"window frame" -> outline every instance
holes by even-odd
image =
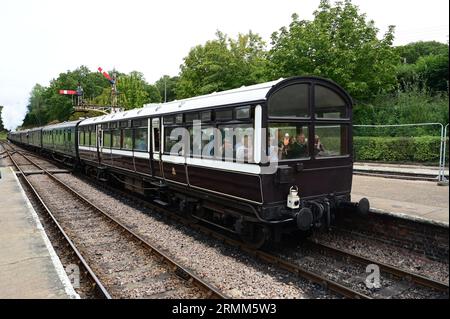
[[[338,122],[351,120],[351,104],[349,105],[346,101],[345,97],[343,96],[336,90],[330,86],[325,84],[326,83],[314,83],[312,91],[312,98],[311,100],[313,113],[312,114],[312,118],[317,121],[334,121]],[[322,87],[331,91],[340,97],[344,103],[345,113],[345,117],[334,118],[330,117],[317,117],[316,114],[316,109],[317,111],[316,104],[316,86],[318,86]]]
[[[121,144],[120,148],[121,150],[132,151],[134,150],[134,128],[128,127],[124,128],[122,128],[120,129],[121,133]],[[125,148],[125,132],[131,132],[131,147],[129,148]]]
[[[163,145],[160,145],[160,153],[164,155],[185,157],[189,157],[186,155],[177,155],[166,152],[166,130],[178,127],[183,127],[189,131],[193,126],[193,122],[191,122],[186,119],[186,115],[192,113],[198,114],[197,118],[202,122],[201,129],[204,127],[217,129],[220,126],[232,126],[249,124],[255,132],[254,108],[261,103],[248,103],[231,106],[229,105],[221,107],[214,107],[198,110],[185,112],[184,115],[185,120],[183,125],[176,124],[175,121],[170,124],[166,124],[164,121],[165,118],[175,118],[178,113],[172,113],[160,116],[160,119],[163,119],[162,122],[164,129],[164,136],[161,135],[161,120],[160,121],[160,138],[162,137]],[[236,119],[236,109],[242,108],[246,108],[250,107],[248,119]],[[217,111],[230,111],[232,116],[228,119],[217,119],[216,114]],[[188,156],[191,158],[214,159],[220,161],[225,161],[224,156],[221,159],[209,156],[196,156],[192,153]],[[201,121],[202,115],[202,114],[210,112],[209,121]],[[154,137],[153,134],[154,127],[152,121],[151,137],[153,142]],[[253,148],[252,162],[248,162],[254,164],[255,156],[255,151]],[[236,162],[236,158],[233,158],[232,162]],[[189,137],[191,144],[191,134]],[[190,145],[191,150],[194,145]],[[154,149],[153,149],[153,153],[157,153]],[[152,149],[154,146],[154,142],[153,144]],[[152,120],[156,118],[152,118]]]
[[[148,126],[142,126],[138,127],[135,127],[131,130],[133,130],[133,151],[136,152],[141,152],[146,153],[149,151],[148,138],[148,134],[149,134],[148,130]],[[147,132],[146,143],[146,148],[145,150],[137,149],[136,146],[137,145],[136,143],[137,131],[139,130],[145,130],[146,134]]]
[[[266,106],[266,116],[268,120],[278,122],[295,120],[306,121],[310,121],[314,118],[313,113],[313,106],[312,102],[314,94],[313,89],[314,83],[307,81],[296,82],[287,84],[281,87],[276,89],[271,95],[271,97],[280,91],[288,87],[298,85],[307,85],[308,88],[307,91],[308,96],[307,97],[308,104],[307,107],[307,117],[293,116],[271,116],[269,107],[270,97],[267,101]]]
[[[351,128],[352,129],[351,123],[341,123],[319,122],[315,122],[319,124],[314,124],[314,128],[313,130],[314,134],[314,138],[315,140],[316,130],[316,126],[320,125],[323,126],[343,126],[347,127],[347,136],[345,140],[346,142],[347,154],[332,156],[322,156],[318,157],[313,152],[313,159],[316,160],[327,160],[334,159],[347,158],[351,156],[352,150],[352,143],[349,142],[352,140]],[[341,148],[342,146],[342,134],[341,136]]]
[[[307,127],[308,137],[308,155],[309,156],[300,158],[294,159],[281,159],[283,160],[278,159],[278,162],[285,163],[297,162],[302,161],[309,161],[314,158],[313,157],[311,153],[312,148],[311,147],[311,137],[310,139],[313,130],[312,128],[313,124],[312,121],[310,121],[300,120],[298,117],[296,121],[291,119],[287,121],[278,120],[276,121],[272,121],[272,120],[268,122],[266,128],[267,128],[266,145],[266,156],[269,157],[270,135],[270,125],[273,124],[288,124],[301,125],[305,127]]]

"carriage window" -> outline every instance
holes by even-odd
[[[152,119],[152,136],[153,148],[153,152],[159,152],[160,150],[160,142],[161,138],[160,133],[160,121],[157,117],[156,119]]]
[[[270,117],[303,117],[301,118],[309,117],[309,93],[308,95],[309,88],[309,84],[295,84],[281,89],[276,92],[270,97],[268,105],[268,111]]]
[[[348,155],[349,154],[348,145],[348,125],[321,125],[315,127],[314,148],[314,156],[319,158],[322,157],[328,157]]]
[[[310,156],[308,146],[309,131],[307,124],[295,123],[274,123],[269,125],[269,133],[268,142],[269,140],[268,152],[269,160],[272,162],[280,160],[289,160],[307,158]]]
[[[215,117],[217,121],[221,121],[232,120],[233,112],[231,109],[229,110],[224,110],[216,111],[215,113]]]
[[[220,126],[218,127],[220,131],[221,135],[221,140],[219,140],[219,144],[218,151],[214,156],[218,157],[222,156],[223,159],[227,161],[246,162],[253,162],[253,126],[250,124],[240,124],[238,125],[234,125]]]
[[[139,119],[141,120],[133,120],[132,123],[132,127],[146,127],[147,125],[147,120],[143,119]]]
[[[103,136],[103,147],[110,148],[111,146],[111,132],[109,131],[104,131]]]
[[[245,119],[249,119],[250,117],[250,106],[246,106],[248,107],[244,107],[236,108],[236,119],[240,120]]]
[[[95,131],[95,129],[94,127],[94,132],[93,130],[90,134],[90,146],[92,146],[96,147],[96,143],[97,135]]]
[[[148,129],[146,128],[137,128],[139,129],[135,129],[135,140],[134,149],[138,151],[147,151],[148,147]]]
[[[121,130],[117,130],[117,129],[112,131],[112,148],[120,148],[121,146]]]
[[[164,124],[174,124],[174,116],[167,116],[165,117],[164,118]]]
[[[186,122],[191,123],[195,120],[198,120],[199,118],[199,113],[187,113],[186,116]]]
[[[316,84],[315,89],[315,114],[316,118],[344,118],[348,117],[347,113],[347,109],[345,101],[335,92],[325,87]]]
[[[128,127],[128,121],[121,121],[120,124],[120,128],[124,128]]]
[[[210,158],[214,156],[214,152],[216,148],[217,150],[216,143],[217,145],[216,140],[214,134],[214,128],[212,127],[202,127],[202,131],[201,129],[202,135],[201,146],[202,158]]]
[[[133,148],[133,138],[132,133],[133,133],[132,129],[124,129],[123,132],[123,144],[122,148],[128,150],[134,149]]]
[[[84,131],[80,131],[79,134],[79,145],[84,145],[84,140],[85,142],[84,135]]]
[[[176,124],[182,124],[183,122],[183,114],[177,114],[175,120],[176,118]]]
[[[190,149],[189,144],[190,144],[190,140],[189,136],[183,136],[186,135],[186,130],[182,127],[165,127],[164,132],[164,149],[165,153],[172,155],[176,155],[183,156],[188,153]],[[183,141],[185,143],[178,143]]]
[[[212,113],[211,111],[205,111],[201,113],[201,121],[203,122],[207,122],[212,120],[212,115],[211,117]]]

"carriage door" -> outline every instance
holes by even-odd
[[[152,145],[151,154],[151,163],[152,175],[158,177],[162,177],[161,160],[161,123],[160,118],[153,118],[151,124],[151,147]]]
[[[97,124],[99,125],[96,125],[96,143],[97,155],[97,159],[96,159],[98,163],[101,163],[101,156],[103,144],[102,138],[103,139],[102,129],[102,125],[101,124]]]

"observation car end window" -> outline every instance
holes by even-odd
[[[269,117],[294,117],[305,118],[310,117],[309,112],[309,84],[295,84],[282,88],[277,91],[269,98],[268,107],[268,111]]]
[[[348,143],[348,125],[318,125],[315,127],[314,148],[314,156],[317,158],[329,157],[344,156],[349,154]]]
[[[314,98],[315,102],[315,114],[316,118],[324,118],[333,119],[348,118],[347,109],[348,109],[347,105],[342,97],[332,90],[326,87],[319,85],[315,85],[315,94]]]
[[[308,142],[309,140],[309,128],[307,124],[297,123],[271,123],[269,127],[269,136],[268,155],[270,161],[304,159],[310,157]]]

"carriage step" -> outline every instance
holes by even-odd
[[[170,205],[168,203],[161,200],[156,199],[155,201],[154,199],[154,202],[160,205],[165,206]]]
[[[159,188],[166,188],[167,186],[167,184],[163,182],[159,181],[153,181],[151,182],[150,183],[150,184]]]

